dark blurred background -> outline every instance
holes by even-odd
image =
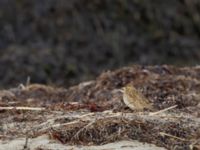
[[[170,64],[181,66],[199,64],[200,54],[200,1],[198,0],[133,0],[0,0],[0,88],[15,86],[26,81],[29,75],[31,78],[31,82],[53,84],[66,87],[85,80],[94,79],[96,75],[104,70],[117,68],[133,64],[151,65]]]

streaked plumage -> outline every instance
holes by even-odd
[[[135,89],[136,88],[130,85],[129,85],[123,88],[123,100],[124,102],[130,109],[135,110],[143,110],[145,108],[151,108],[152,106],[148,100],[138,91]]]

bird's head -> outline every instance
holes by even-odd
[[[134,87],[131,85],[129,84],[119,90],[120,92],[124,93],[132,91],[135,91]]]

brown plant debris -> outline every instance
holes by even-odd
[[[32,84],[7,90],[0,91],[0,108],[4,108],[0,110],[0,140],[7,141],[18,138],[23,137],[27,139],[34,138],[46,134],[51,138],[66,144],[97,145],[122,140],[131,139],[153,144],[170,149],[198,149],[200,142],[200,67],[191,67],[179,68],[171,66],[151,66],[147,67],[141,66],[125,67],[115,71],[109,71],[101,74],[96,80],[84,83],[65,89],[36,84]],[[132,85],[138,91],[152,104],[153,110],[143,109],[139,111],[132,110],[123,103],[123,94],[118,90],[127,85]],[[38,111],[32,111],[36,108],[46,108]],[[17,108],[22,108],[26,109],[14,109]]]

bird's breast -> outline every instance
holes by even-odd
[[[135,107],[130,97],[129,97],[125,94],[123,94],[123,100],[126,105],[133,110],[135,109]]]

